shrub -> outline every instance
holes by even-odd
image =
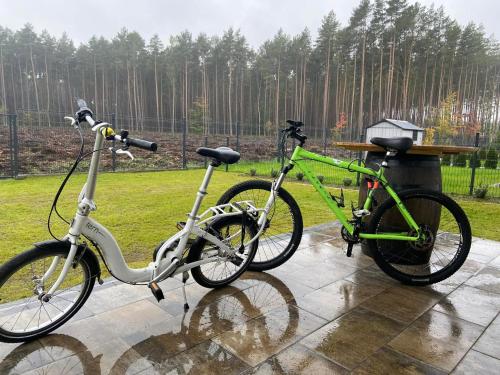
[[[300,172],[296,173],[296,176],[297,180],[302,181],[304,176],[304,174]]]
[[[344,186],[350,186],[352,183],[352,179],[350,178],[344,178],[343,181]]]
[[[271,169],[271,170],[270,174],[272,178],[276,178],[278,175],[278,171],[274,169]]]
[[[256,174],[256,169],[250,169],[250,176],[255,176]]]
[[[453,165],[457,167],[464,167],[466,166],[467,158],[465,154],[458,154],[453,160]]]
[[[324,176],[322,175],[318,175],[317,177],[320,183],[323,183],[324,179]]]
[[[485,148],[481,148],[479,151],[478,156],[480,160],[486,160],[487,153],[487,149]]]
[[[486,158],[484,165],[485,168],[492,169],[496,169],[498,164],[498,155],[494,148],[490,148],[487,153]]]
[[[475,188],[473,191],[473,196],[476,198],[484,199],[486,197],[488,190],[488,186],[486,185],[480,184],[479,187]]]
[[[449,166],[451,163],[451,155],[449,154],[444,154],[441,160],[441,165]]]

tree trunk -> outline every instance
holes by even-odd
[[[7,100],[5,82],[5,75],[3,57],[3,50],[1,44],[0,47],[0,62],[1,80],[2,94],[2,98],[3,104],[0,113],[8,113],[7,104]],[[6,116],[2,116],[4,124],[5,126],[7,123],[7,118]]]
[[[331,40],[330,38],[328,43],[327,58],[327,62],[324,82],[323,95],[323,100],[322,123],[322,136],[323,144],[326,145],[326,132],[328,117],[327,108],[328,110],[328,97],[330,81],[330,56]]]
[[[380,48],[380,53],[379,74],[379,82],[378,103],[378,119],[382,119],[383,115],[382,108],[382,96],[383,98],[382,87],[383,67],[383,48]]]
[[[33,75],[33,79],[35,95],[36,104],[38,120],[38,125],[41,126],[40,107],[38,92],[37,83],[37,72],[36,74],[32,51],[32,47],[30,45],[30,57]]]
[[[351,133],[351,140],[355,139],[354,138],[356,129],[354,123],[354,107],[355,95],[356,83],[357,53],[355,53],[354,57],[353,78],[352,85],[351,106],[350,110],[349,117],[350,118],[349,123],[351,130],[350,135]]]
[[[157,131],[160,131],[160,115],[158,85],[157,63],[157,56],[155,52],[154,59],[154,73],[155,91],[156,111],[157,127]]]
[[[357,135],[359,136],[362,134],[363,130],[363,115],[364,95],[364,91],[365,69],[365,58],[366,38],[366,34],[364,34],[363,39],[362,52],[361,71],[360,84],[359,101],[358,120],[357,118],[358,124],[358,131]]]
[[[45,52],[45,60],[44,58],[45,65],[45,69],[46,77],[45,75],[46,83],[46,92],[47,90],[46,99],[47,99],[46,103],[47,121],[48,127],[51,127],[50,116],[50,97],[49,78],[47,60],[47,56]]]
[[[373,56],[372,54],[371,65],[371,71],[370,90],[370,101],[369,120],[368,122],[370,125],[373,124],[373,108],[374,88],[374,65]]]
[[[24,109],[26,109],[25,103],[24,92],[24,88],[23,77],[21,68],[20,59],[18,55],[17,57],[18,69],[19,73],[21,93],[21,107]]]

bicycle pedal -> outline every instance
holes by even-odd
[[[149,284],[149,288],[150,288],[152,293],[158,302],[160,302],[163,298],[164,300],[164,295],[161,289],[157,283],[155,282],[153,282]]]
[[[359,209],[357,210],[353,210],[352,212],[355,217],[360,218],[367,216],[371,214],[369,210],[365,209]]]
[[[348,243],[346,254],[347,257],[351,257],[352,255],[353,243]]]

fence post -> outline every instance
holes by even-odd
[[[361,149],[358,153],[358,166],[361,166],[362,158],[362,153]],[[356,182],[356,186],[360,187],[360,174],[361,173],[357,172]],[[362,143],[364,138],[363,135],[363,133],[362,132],[359,136],[359,143]]]
[[[12,113],[9,117],[9,125],[11,145],[11,172],[13,178],[17,178],[19,173],[18,156],[19,149],[17,129],[17,115]]]
[[[226,147],[229,147],[229,137],[226,137]],[[228,165],[226,162],[225,167],[225,171],[228,172]]]
[[[285,150],[281,148],[281,140],[279,135],[280,133],[278,130],[276,155],[277,161],[281,165],[281,169],[283,169],[284,163]]]
[[[325,133],[323,137],[323,155],[326,156],[327,152],[327,135],[325,130]]]
[[[238,120],[236,123],[236,151],[240,152],[240,123]]]
[[[7,116],[9,132],[9,146],[10,166],[10,173],[12,178],[14,178],[14,141],[13,132],[12,119],[12,115],[8,114],[10,115],[5,115]]]
[[[281,170],[283,170],[285,162],[286,148],[286,142],[281,149],[280,147],[280,162]]]
[[[469,195],[472,195],[473,193],[475,181],[475,173],[477,161],[477,150],[472,154],[471,159],[471,177],[469,189]],[[475,137],[475,141],[474,145],[476,148],[479,147],[479,139],[480,133],[478,132]]]
[[[116,152],[112,152],[112,171],[115,172],[116,170]],[[111,122],[112,126],[115,126],[116,122],[116,115],[117,114],[113,113],[111,115]],[[114,151],[116,144],[116,142],[114,138],[112,142],[113,149]]]
[[[186,130],[187,123],[186,119],[183,119],[182,122],[182,168],[185,169],[187,168],[186,151],[186,134],[187,128]]]
[[[208,147],[208,138],[209,137],[205,136],[204,143],[204,147]],[[204,159],[204,168],[206,169],[208,165],[207,166],[208,162],[208,161],[206,157]]]

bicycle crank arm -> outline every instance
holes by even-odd
[[[174,258],[169,266],[158,275],[152,279],[148,286],[151,288],[151,285],[154,283],[160,282],[173,274],[179,263],[179,259],[175,258]]]

